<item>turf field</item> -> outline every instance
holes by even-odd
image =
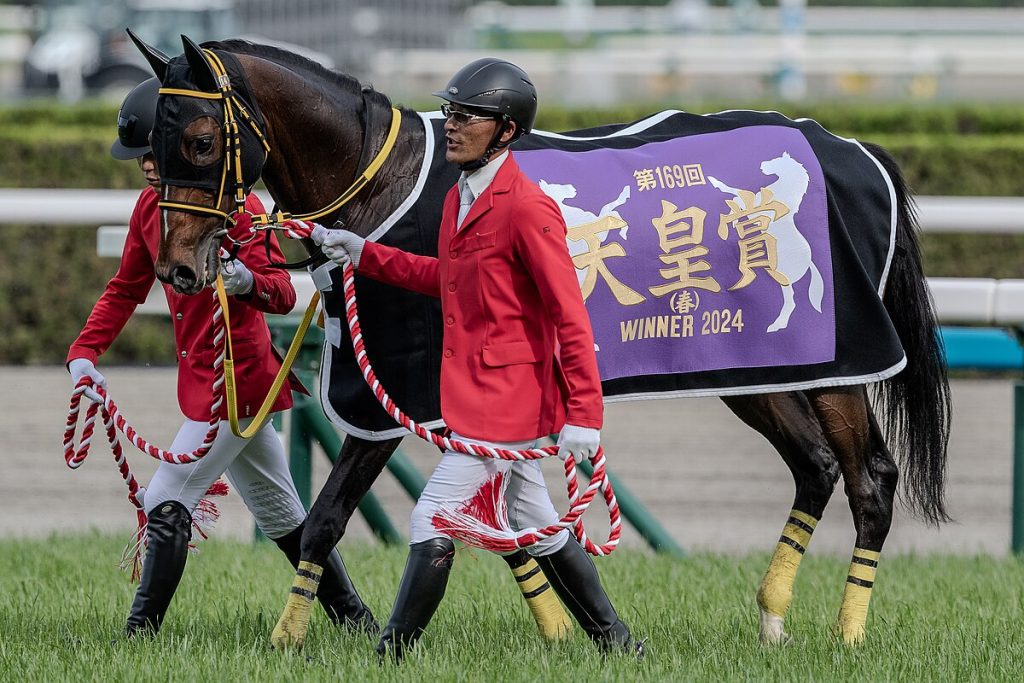
[[[402,666],[378,665],[370,639],[337,631],[317,610],[303,654],[272,652],[267,641],[289,587],[292,573],[274,546],[210,541],[191,559],[162,633],[154,640],[117,640],[134,590],[115,566],[123,540],[103,535],[32,541],[0,541],[0,681],[162,680],[373,681],[721,680],[792,681],[1020,681],[1024,676],[1024,562],[1014,559],[939,557],[882,557],[864,646],[850,650],[833,639],[829,628],[838,609],[848,562],[809,554],[802,565],[787,626],[794,640],[788,647],[768,649],[758,646],[755,590],[768,558],[695,555],[681,561],[623,552],[598,562],[607,586],[622,615],[637,634],[648,638],[648,658],[641,663],[624,656],[601,657],[578,630],[570,642],[553,646],[542,643],[504,562],[481,552],[459,552],[446,597],[420,645]],[[405,560],[405,549],[356,546],[346,548],[345,559],[363,596],[381,621],[387,618]]]

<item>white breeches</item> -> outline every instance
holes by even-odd
[[[412,513],[411,522],[411,544],[445,536],[433,526],[433,516],[443,507],[456,509],[473,499],[482,486],[499,473],[505,473],[504,481],[509,523],[516,530],[533,527],[542,528],[558,521],[559,517],[550,499],[543,477],[539,461],[507,461],[446,451],[430,478]],[[570,537],[568,531],[564,530],[527,549],[531,555],[547,555],[560,549]],[[453,433],[451,439],[469,443],[474,443],[511,450],[519,450],[536,447],[537,442],[497,443],[470,439]]]
[[[209,452],[198,462],[190,464],[161,463],[146,490],[144,504],[147,514],[163,502],[176,500],[192,512],[209,487],[225,472],[234,491],[239,494],[261,531],[271,539],[278,538],[295,529],[306,518],[306,511],[300,500],[291,477],[284,446],[270,421],[249,440],[241,439],[232,433],[229,423],[225,420],[221,424],[216,438]],[[209,428],[209,423],[185,420],[169,449],[174,452],[191,452],[201,444]],[[240,421],[243,428],[250,423],[251,418]]]

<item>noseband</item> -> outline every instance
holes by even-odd
[[[244,179],[239,119],[254,132],[264,148],[264,162],[271,149],[264,131],[243,100],[232,87],[230,77],[221,59],[213,50],[203,48],[203,54],[216,77],[218,89],[216,93],[186,89],[161,87],[159,94],[221,101],[224,121],[223,127],[226,147],[217,199],[223,196],[229,176],[233,177],[235,210],[229,213],[213,207],[187,202],[178,202],[161,199],[158,203],[159,209],[221,218],[225,225],[223,234],[236,245],[246,244],[257,237],[259,230],[273,229],[288,220],[314,221],[338,210],[354,198],[374,177],[386,161],[396,142],[401,122],[401,114],[397,108],[391,107],[391,123],[382,147],[365,169],[341,195],[321,209],[301,215],[280,211],[255,215],[245,207],[246,190]],[[230,235],[228,225],[234,226],[237,222],[235,217],[240,214],[248,214],[252,221],[252,236],[239,240]],[[364,130],[363,151],[369,147],[370,125],[365,125]],[[283,264],[297,268],[304,264]]]

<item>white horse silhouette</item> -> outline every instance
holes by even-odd
[[[544,180],[540,180],[539,185],[543,192],[553,199],[559,207],[566,225],[570,229],[576,226],[594,222],[609,216],[613,216],[619,219],[623,224],[618,230],[623,240],[628,239],[628,225],[616,210],[630,198],[630,185],[624,186],[618,197],[601,208],[598,214],[565,203],[565,199],[576,198],[577,190],[573,184],[563,184],[549,183]],[[572,257],[585,253],[588,248],[585,240],[577,240],[567,239],[567,246]],[[578,279],[581,286],[586,275],[586,271],[576,268]],[[609,230],[605,230],[596,234],[602,243],[607,237]]]
[[[813,308],[820,313],[824,287],[822,277],[813,262],[810,245],[795,225],[795,218],[808,187],[809,177],[804,167],[787,153],[762,163],[760,169],[766,175],[776,175],[778,180],[762,189],[770,191],[774,199],[780,201],[789,209],[789,213],[771,222],[767,232],[776,239],[777,260],[776,271],[785,276],[789,284],[782,285],[783,305],[775,321],[767,328],[767,332],[774,332],[786,328],[792,313],[796,308],[793,285],[809,273],[811,278],[808,290],[808,299]],[[733,195],[738,203],[746,210],[753,207],[744,206],[740,191],[727,185],[716,178],[709,176],[709,182],[722,192]],[[762,191],[754,196],[753,206],[760,206],[762,199]],[[770,212],[752,212],[751,216],[760,213],[767,216]]]
[[[568,229],[576,226],[598,221],[603,218],[613,215],[622,224],[616,228],[624,240],[628,238],[628,224],[616,210],[620,206],[630,198],[630,185],[624,186],[618,197],[604,205],[597,214],[566,204],[564,200],[576,197],[578,191],[573,184],[549,183],[541,179],[538,186],[555,201],[559,208]],[[571,258],[584,253],[589,249],[585,240],[567,239],[567,245]],[[581,289],[586,275],[586,269],[575,268]],[[605,230],[595,234],[602,243],[607,238],[609,230]],[[599,345],[595,342],[595,351],[600,351]]]

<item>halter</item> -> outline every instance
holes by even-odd
[[[258,138],[264,149],[264,162],[271,149],[263,131],[241,98],[232,87],[230,78],[221,59],[214,51],[204,48],[203,53],[216,78],[218,89],[216,93],[186,89],[161,87],[158,94],[197,98],[222,101],[226,146],[219,190],[216,196],[222,198],[229,176],[233,174],[235,210],[230,213],[199,204],[161,200],[157,203],[161,209],[205,216],[215,216],[232,225],[236,224],[235,215],[248,214],[252,220],[252,236],[241,241],[227,234],[227,238],[239,246],[255,239],[260,226],[273,227],[289,220],[313,221],[336,211],[353,199],[373,178],[387,159],[397,139],[401,122],[401,114],[397,108],[391,107],[391,123],[383,146],[365,169],[340,196],[321,209],[303,214],[293,214],[281,211],[259,214],[254,214],[245,208],[246,191],[241,160],[242,154],[239,130],[239,116]],[[363,149],[368,147],[369,126],[366,126]]]
[[[224,223],[236,224],[234,215],[247,212],[245,205],[246,191],[242,169],[240,132],[238,119],[239,115],[262,143],[264,150],[264,162],[271,149],[266,137],[245,104],[232,87],[230,78],[219,56],[211,50],[203,48],[203,53],[216,78],[218,92],[214,93],[187,89],[161,87],[158,92],[162,95],[172,95],[211,100],[221,100],[223,104],[223,126],[226,148],[217,198],[223,197],[229,174],[233,174],[235,210],[229,214],[217,208],[186,202],[177,202],[161,199],[158,203],[159,209],[221,218]],[[252,237],[240,242],[229,236],[232,241],[243,245],[255,237],[255,230]]]

